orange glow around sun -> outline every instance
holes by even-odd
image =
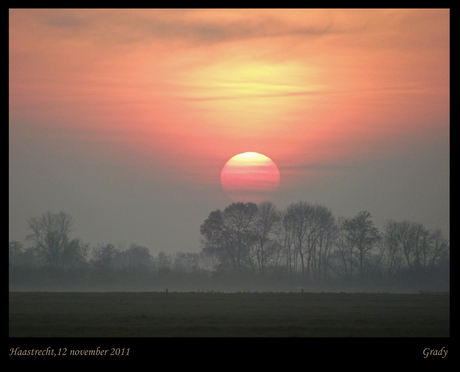
[[[46,145],[46,151],[55,151],[48,143],[55,141],[78,155],[120,162],[143,179],[181,180],[199,188],[219,188],[219,173],[228,157],[251,148],[272,155],[283,174],[283,189],[288,190],[311,184],[323,176],[343,177],[342,170],[350,164],[375,161],[390,155],[396,158],[433,132],[448,137],[449,104],[449,9],[415,9],[242,9],[151,10],[99,9],[9,9],[9,95],[10,139],[21,144],[40,141]],[[236,174],[231,161],[222,176],[222,185],[232,196],[254,189],[252,197],[261,193],[252,179],[243,177],[251,169],[245,164],[246,173]],[[279,187],[275,172],[265,192]]]
[[[280,184],[280,173],[277,166],[271,159],[264,155],[254,152],[246,152],[235,156],[228,160],[221,172],[221,183],[223,188],[229,197],[235,201],[249,202],[249,201],[258,203],[267,199],[277,190]]]

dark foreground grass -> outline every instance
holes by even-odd
[[[50,292],[9,292],[9,337],[256,337],[449,337],[449,295],[342,293],[218,293],[174,292],[169,294],[156,292],[70,292],[66,293]]]

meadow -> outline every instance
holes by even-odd
[[[337,293],[272,293],[164,292],[9,292],[9,337],[16,337],[449,337],[449,294]]]

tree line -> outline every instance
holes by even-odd
[[[193,290],[202,289],[237,288],[276,288],[388,288],[436,289],[449,290],[449,244],[439,229],[431,230],[416,222],[387,220],[381,231],[374,225],[371,214],[365,210],[352,217],[335,217],[330,209],[322,205],[299,201],[280,211],[272,202],[254,203],[232,203],[222,210],[212,210],[200,227],[201,252],[160,253],[154,257],[147,248],[133,243],[128,249],[109,244],[100,243],[93,247],[77,238],[70,238],[75,220],[70,214],[47,212],[27,220],[29,233],[25,240],[32,245],[26,249],[20,241],[9,241],[9,270],[10,288],[25,288],[30,285],[42,288],[56,284],[84,288],[114,289],[119,288],[148,290],[171,286]]]
[[[262,276],[278,272],[291,277],[299,277],[308,282],[320,282],[334,279],[362,281],[373,276],[392,278],[404,273],[418,277],[432,277],[440,267],[446,268],[450,246],[438,228],[432,232],[419,223],[387,221],[381,233],[373,223],[371,214],[365,210],[350,218],[336,218],[326,206],[301,202],[290,204],[285,210],[279,211],[272,202],[265,202],[258,205],[251,203],[233,203],[224,209],[212,211],[199,229],[203,238],[203,251],[216,257],[219,270],[226,270],[238,274],[244,271],[249,271]]]

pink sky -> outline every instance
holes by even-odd
[[[187,190],[212,195],[216,206],[208,200],[196,218],[199,225],[211,210],[230,202],[220,187],[220,172],[226,161],[236,154],[249,151],[262,153],[276,162],[282,175],[277,201],[287,203],[303,200],[323,203],[341,213],[356,214],[359,210],[373,208],[370,213],[377,218],[413,219],[420,215],[422,223],[448,228],[449,53],[449,9],[378,10],[200,10],[19,10],[11,9],[9,22],[10,38],[9,48],[10,208],[10,224],[42,212],[41,208],[60,208],[82,220],[84,212],[69,202],[57,202],[51,197],[44,181],[31,192],[24,186],[43,165],[65,201],[65,194],[74,195],[74,176],[84,199],[100,193],[110,206],[110,191],[104,191],[100,169],[113,169],[111,183],[118,177],[131,180],[130,186],[112,192],[119,200],[134,185],[142,189],[137,203],[151,191],[151,195],[161,195],[162,190],[176,187],[187,201]],[[420,207],[414,193],[425,199],[429,206]],[[150,213],[145,211],[132,216],[137,221]],[[375,188],[382,178],[387,185],[381,188],[386,194]],[[152,238],[146,235],[138,240],[148,245]],[[354,193],[362,188],[362,203]],[[406,212],[396,200],[406,200]],[[10,226],[17,236],[24,229]],[[32,195],[42,202],[26,202]],[[398,169],[398,164],[407,164],[408,169]],[[413,181],[408,178],[412,171],[417,173]],[[78,177],[67,169],[77,168]],[[420,188],[425,179],[428,186]],[[373,192],[378,193],[379,205]]]

